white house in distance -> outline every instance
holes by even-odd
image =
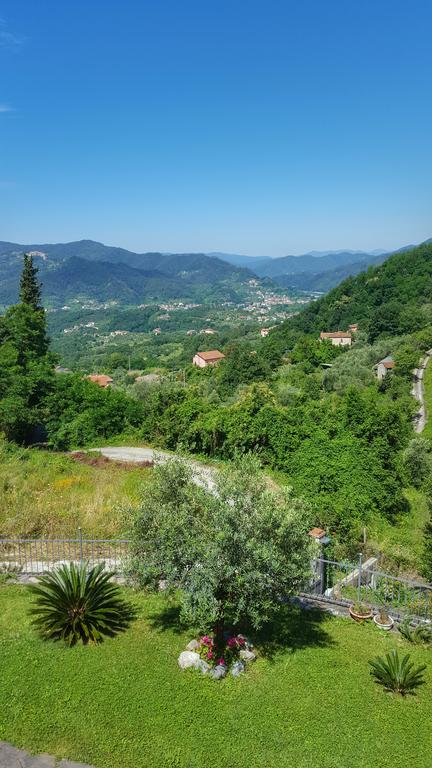
[[[213,350],[211,351],[199,352],[195,354],[192,361],[195,366],[202,368],[206,367],[209,365],[214,365],[221,361],[221,360],[225,358],[224,354],[217,350]]]
[[[260,336],[264,338],[266,338],[269,334],[269,332],[276,326],[270,326],[272,327],[261,328],[260,331]]]
[[[376,372],[377,377],[379,381],[382,381],[385,376],[386,376],[388,371],[393,369],[395,366],[395,362],[391,356],[387,356],[387,357],[378,362],[374,367]]]
[[[352,335],[350,331],[345,332],[343,331],[338,331],[334,332],[320,332],[320,340],[330,340],[333,346],[350,346],[352,343]]]

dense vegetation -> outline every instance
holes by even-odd
[[[8,310],[0,322],[2,364],[0,384],[0,427],[8,437],[22,443],[31,440],[36,429],[53,448],[66,449],[100,441],[127,432],[138,439],[176,451],[180,450],[220,459],[233,459],[238,451],[256,451],[262,463],[311,504],[313,520],[333,533],[333,546],[340,554],[353,555],[364,536],[364,526],[375,535],[402,521],[408,513],[409,501],[421,497],[421,511],[429,505],[431,464],[429,443],[412,442],[412,418],[417,407],[411,395],[412,371],[425,350],[432,346],[432,330],[428,300],[432,287],[432,245],[427,244],[406,253],[393,255],[381,266],[348,281],[272,331],[266,340],[253,335],[229,340],[222,346],[227,358],[216,368],[196,369],[187,366],[185,379],[163,376],[152,383],[135,384],[120,365],[113,389],[103,390],[76,375],[53,375],[42,311],[22,295],[20,304]],[[350,350],[319,341],[319,331],[344,328],[355,321],[360,326]],[[386,355],[392,355],[396,367],[379,383],[373,367]],[[428,513],[421,512],[414,519],[425,522]],[[191,337],[188,357],[197,342]],[[403,488],[415,486],[407,495]],[[416,568],[421,568],[416,550]],[[22,389],[23,380],[32,384]]]

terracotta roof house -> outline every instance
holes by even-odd
[[[391,356],[388,356],[380,361],[374,366],[378,380],[381,381],[386,376],[387,372],[395,367],[395,362]]]
[[[192,361],[193,365],[203,368],[209,365],[214,365],[216,364],[225,358],[224,354],[217,350],[211,350],[213,351],[200,352],[196,353]]]
[[[315,539],[318,540],[324,537],[326,534],[324,529],[317,527],[313,527],[309,532],[309,536],[310,536]]]
[[[333,346],[350,346],[352,342],[352,337],[351,332],[338,331],[334,332],[320,332],[320,340],[330,340]]]
[[[85,378],[103,388],[110,386],[114,380],[110,376],[106,375],[100,375],[94,374],[96,375],[90,375]]]

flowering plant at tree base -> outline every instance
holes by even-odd
[[[217,647],[214,638],[208,635],[204,635],[199,639],[200,645],[198,652],[202,659],[212,666],[224,665],[229,667],[240,658],[240,650],[248,650],[252,647],[243,635],[235,635],[227,638],[222,647]]]

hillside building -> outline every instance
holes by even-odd
[[[101,374],[101,375],[96,374],[94,375],[89,375],[85,377],[90,381],[96,384],[102,388],[106,388],[110,386],[113,382],[113,380],[110,376]]]
[[[389,370],[395,369],[395,362],[391,356],[387,356],[387,357],[378,362],[374,367],[378,380],[382,381],[387,374]]]
[[[330,340],[333,346],[350,346],[352,343],[352,335],[350,331],[346,332],[342,331],[338,331],[334,332],[320,332],[320,340]]]
[[[218,363],[225,358],[224,354],[217,350],[211,350],[213,351],[200,352],[196,353],[193,358],[192,363],[196,366],[202,368],[206,367],[210,365],[214,365]]]

